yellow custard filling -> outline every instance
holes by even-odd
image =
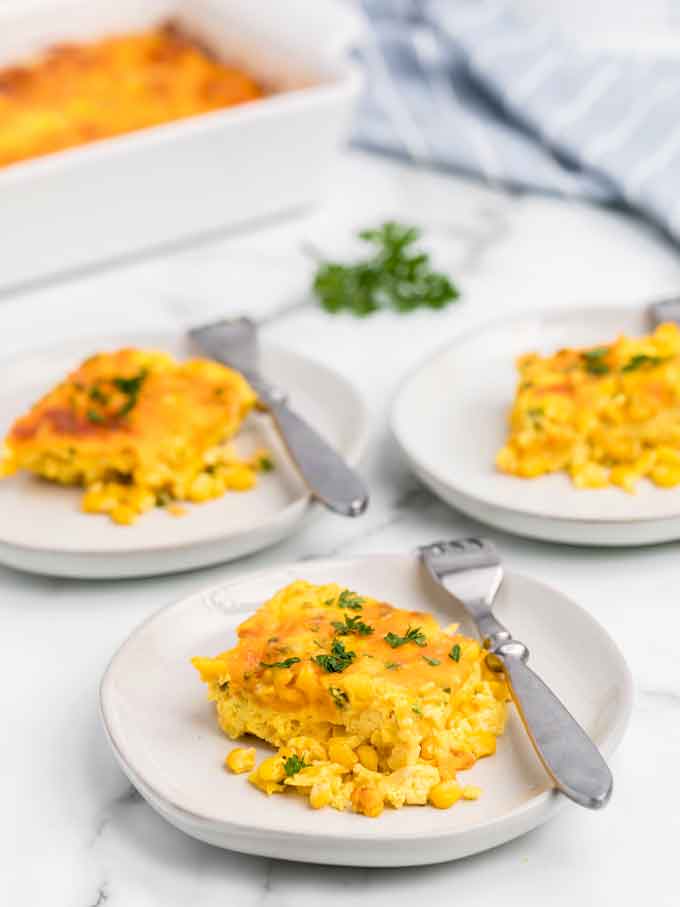
[[[198,359],[178,362],[164,352],[127,348],[90,357],[14,423],[7,437],[0,465],[0,477],[25,469],[53,482],[84,487],[83,508],[88,513],[107,513],[117,523],[128,524],[153,506],[167,506],[176,513],[177,501],[201,502],[220,496],[229,490],[245,491],[255,485],[257,472],[272,466],[264,451],[246,459],[238,457],[229,443],[256,402],[256,395],[242,375],[213,361]]]
[[[238,645],[216,656],[192,659],[216,706],[219,727],[233,740],[249,733],[275,746],[276,752],[255,767],[255,751],[241,745],[227,756],[226,765],[234,773],[249,772],[249,781],[266,794],[298,792],[316,809],[327,805],[376,817],[385,807],[428,803],[445,809],[461,799],[477,799],[479,789],[459,783],[457,773],[472,766],[478,758],[495,753],[497,737],[504,729],[508,691],[502,674],[490,672],[480,643],[457,633],[454,625],[444,631],[430,614],[403,610],[332,584],[315,585],[299,580],[280,590],[238,629]]]
[[[529,352],[518,360],[519,382],[510,415],[508,440],[496,457],[496,466],[502,471],[525,479],[556,472],[567,472],[577,488],[599,488],[614,484],[632,493],[643,476],[662,488],[672,487],[680,483],[680,330],[674,323],[665,323],[649,335],[637,338],[622,336],[611,344],[585,349],[563,349],[548,357]]]

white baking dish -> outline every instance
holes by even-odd
[[[171,18],[217,53],[221,60],[239,65],[275,93],[265,99],[74,148],[0,169],[0,286],[2,290],[176,241],[307,205],[320,197],[334,150],[344,135],[359,86],[359,76],[347,59],[347,48],[358,32],[358,19],[338,0],[43,0],[28,7],[0,9],[0,66],[11,64],[58,41],[94,39],[108,34],[147,27]]]

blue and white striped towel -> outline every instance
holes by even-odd
[[[368,38],[360,52],[368,73],[367,90],[359,109],[353,138],[359,144],[479,176],[490,183],[624,204],[641,212],[680,241],[680,59],[589,52],[573,47],[543,21],[530,23],[516,17],[508,3],[497,0],[363,0],[370,25]]]

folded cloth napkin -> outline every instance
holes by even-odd
[[[354,141],[364,146],[409,157],[416,161],[475,174],[490,183],[624,204],[641,212],[680,241],[680,60],[610,52],[595,53],[574,47],[543,20],[529,22],[518,17],[509,3],[498,0],[363,0],[369,28],[359,53],[367,71],[367,87],[355,122]]]

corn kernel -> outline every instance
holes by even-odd
[[[256,759],[256,752],[254,748],[242,748],[238,747],[231,750],[225,760],[225,766],[232,772],[238,774],[253,770]]]
[[[190,486],[188,496],[190,501],[199,502],[209,499],[212,495],[213,489],[213,481],[211,476],[206,473],[200,473],[193,481]]]
[[[304,704],[305,700],[304,694],[300,690],[288,688],[283,689],[278,691],[278,696],[281,701],[294,706],[300,706]]]
[[[191,659],[191,663],[199,672],[202,681],[208,683],[218,681],[227,671],[228,667],[226,662],[218,658],[209,658],[197,656]]]
[[[463,795],[463,790],[457,782],[452,780],[446,780],[435,785],[430,789],[429,796],[430,803],[438,809],[447,809],[454,805]]]
[[[371,771],[377,771],[378,765],[378,754],[374,747],[367,744],[362,744],[357,747],[356,753],[361,764],[367,769]]]
[[[111,511],[111,517],[113,521],[120,525],[129,525],[133,523],[138,515],[137,511],[131,507],[123,504],[120,504]]]
[[[456,750],[451,753],[451,757],[456,770],[464,770],[470,768],[476,760],[476,756],[471,753],[460,750]]]
[[[310,805],[315,809],[319,809],[329,805],[331,798],[331,792],[330,785],[326,782],[320,782],[313,785],[310,791],[309,797]]]
[[[296,686],[306,696],[307,700],[311,702],[315,701],[319,691],[319,684],[316,672],[310,662],[305,662],[300,669],[296,679]]]
[[[293,678],[293,671],[288,668],[279,668],[272,672],[272,677],[275,687],[279,692],[289,684]]]
[[[434,758],[437,745],[436,738],[431,736],[424,739],[421,744],[421,751],[420,756],[424,759],[430,760]]]
[[[376,817],[381,814],[384,808],[384,798],[381,792],[376,788],[366,787],[354,788],[351,798],[353,808],[356,812],[361,813],[369,817]]]
[[[251,489],[256,484],[256,475],[254,471],[246,466],[229,466],[225,473],[225,485],[230,489],[236,491],[243,491]]]
[[[481,793],[481,789],[479,787],[472,785],[467,785],[462,788],[462,796],[464,800],[476,800],[480,797]]]
[[[278,755],[266,758],[260,765],[258,769],[258,776],[263,781],[279,782],[284,779],[285,773],[284,764],[282,758]]]
[[[333,737],[328,744],[328,755],[330,760],[339,764],[348,769],[352,769],[359,760],[358,756],[345,741]]]
[[[350,694],[352,699],[367,700],[371,698],[373,691],[373,682],[370,676],[363,674],[356,674],[349,676],[345,682],[347,689]]]
[[[493,733],[486,731],[480,731],[475,737],[473,741],[473,750],[477,758],[494,754],[496,751],[497,742],[496,737]]]

